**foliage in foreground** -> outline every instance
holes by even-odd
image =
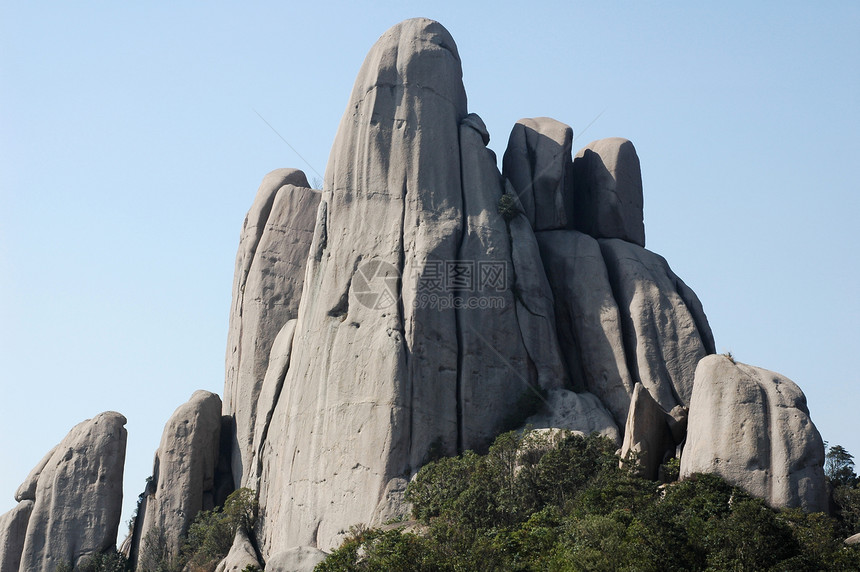
[[[637,478],[631,470],[620,468],[613,443],[603,438],[570,436],[554,447],[539,438],[508,433],[500,436],[484,457],[469,451],[458,457],[440,459],[423,467],[406,491],[418,524],[391,530],[354,528],[343,544],[315,569],[319,572],[384,570],[389,571],[580,571],[770,570],[779,571],[828,570],[860,570],[860,548],[844,546],[844,519],[794,510],[775,510],[714,475],[696,475],[682,482],[662,485]]]
[[[210,511],[200,511],[190,526],[181,552],[177,555],[169,554],[164,531],[154,528],[147,532],[144,548],[138,558],[138,572],[150,572],[213,571],[220,560],[226,556],[230,549],[237,530],[241,527],[251,536],[255,526],[258,506],[255,491],[241,487],[228,496],[223,506]]]

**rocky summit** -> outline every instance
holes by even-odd
[[[333,144],[322,191],[312,190],[301,170],[279,169],[265,175],[241,230],[230,309],[224,398],[200,390],[169,419],[124,552],[137,567],[157,539],[166,554],[177,554],[196,514],[224,503],[232,489],[252,489],[259,516],[252,532],[241,526],[219,571],[265,564],[267,570],[309,570],[341,542],[353,524],[378,525],[410,514],[403,494],[409,481],[428,460],[486,448],[498,434],[518,428],[560,429],[608,436],[652,480],[667,460],[680,457],[681,477],[712,471],[774,505],[825,511],[824,448],[799,387],[781,375],[715,355],[715,344],[702,303],[662,257],[644,248],[643,181],[634,144],[620,137],[595,141],[573,155],[573,129],[551,117],[523,118],[512,127],[500,172],[484,121],[468,107],[457,45],[443,25],[428,19],[409,19],[389,29],[372,47],[360,69]],[[54,570],[59,563],[77,564],[116,543],[125,441],[124,417],[106,412],[78,426],[40,462],[15,494],[20,505],[0,518],[0,572]]]

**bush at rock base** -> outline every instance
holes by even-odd
[[[171,555],[167,550],[163,532],[156,528],[148,531],[144,552],[139,556],[137,572],[177,572],[188,570],[192,572],[203,571],[211,572],[230,550],[236,532],[240,528],[251,534],[255,527],[258,507],[255,491],[241,487],[229,495],[223,506],[210,511],[200,511],[189,528],[182,551],[179,555]]]
[[[798,509],[776,510],[715,475],[697,474],[683,481],[663,485],[637,478],[630,470],[619,468],[614,444],[601,437],[568,436],[553,448],[528,446],[525,437],[510,432],[499,437],[485,456],[470,452],[431,463],[422,468],[406,491],[417,523],[392,530],[353,528],[346,541],[315,569],[319,572],[385,570],[415,571],[494,570],[640,570],[644,571],[735,570],[860,570],[860,548],[844,546],[839,521],[822,513],[807,514]]]

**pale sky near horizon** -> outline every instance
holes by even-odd
[[[584,3],[436,3],[432,9],[410,2],[311,4],[274,3],[183,5],[87,2],[46,6],[8,1],[0,3],[0,356],[0,514],[13,507],[15,489],[41,457],[78,422],[110,409],[129,418],[124,510],[120,534],[148,475],[165,421],[198,388],[222,393],[230,290],[240,227],[262,176],[279,166],[303,168],[310,181],[320,176],[358,69],[372,43],[390,26],[407,17],[426,16],[443,22],[458,44],[470,110],[484,118],[491,135],[490,147],[501,157],[513,122],[522,117],[551,116],[574,127],[576,149],[599,137],[620,136],[633,140],[642,162],[647,248],[662,255],[703,301],[720,352],[788,376],[805,391],[812,417],[824,439],[859,456],[860,375],[854,361],[860,341],[858,133],[860,129],[860,3],[844,1],[826,4],[722,2],[715,6]],[[307,160],[308,165],[273,132],[262,117]]]

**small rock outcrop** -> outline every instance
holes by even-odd
[[[823,468],[825,446],[809,415],[804,394],[792,381],[779,374],[760,368],[738,363],[726,356],[712,355],[702,360],[697,367],[689,417],[687,439],[681,458],[681,478],[697,473],[715,473],[777,507],[802,507],[808,511],[825,511],[827,507],[825,482]]]
[[[312,572],[316,566],[325,559],[327,553],[315,548],[306,546],[299,546],[276,554],[267,562],[266,571],[277,572]]]
[[[676,447],[668,421],[669,415],[661,408],[642,384],[638,382],[634,389],[625,429],[621,453],[622,463],[633,461],[637,464],[641,477],[656,480],[660,466],[666,457],[674,453]]]
[[[238,527],[233,543],[228,554],[217,566],[215,572],[243,572],[248,566],[253,567],[262,568],[252,544],[245,531],[244,527]]]
[[[617,238],[645,247],[645,237],[643,207],[643,190],[639,158],[632,143],[624,138],[608,138],[592,142],[576,154],[572,167],[575,210],[575,228],[596,238]]]
[[[574,133],[570,127],[552,118],[539,117],[522,119],[514,125],[503,159],[503,176],[510,181],[523,207],[527,219],[535,231],[572,228],[574,219],[574,196],[571,151]]]
[[[228,338],[223,412],[235,418],[235,431],[232,458],[234,480],[237,487],[247,483],[244,479],[252,462],[249,455],[254,438],[258,400],[273,340],[286,322],[296,317],[303,284],[305,266],[315,223],[320,192],[310,189],[304,172],[294,169],[279,169],[265,175],[243,225],[235,267]]]
[[[539,412],[526,419],[525,427],[535,429],[558,429],[570,431],[586,436],[596,432],[620,445],[620,432],[611,415],[596,396],[587,392],[579,393],[564,389],[555,389],[549,391]]]
[[[121,514],[123,472],[127,435],[124,416],[114,412],[105,412],[75,426],[68,434],[33,470],[18,490],[18,506],[0,518],[0,572],[54,571],[58,566],[68,565],[77,566],[89,557],[115,547]]]
[[[197,513],[202,510],[210,510],[215,507],[215,474],[218,461],[221,426],[221,400],[216,394],[201,390],[195,392],[189,401],[177,408],[166,424],[155,458],[152,477],[143,496],[133,528],[130,559],[137,564],[139,554],[146,550],[148,534],[161,532],[167,553],[173,557],[179,553],[183,538]]]
[[[28,522],[34,506],[34,500],[21,500],[12,510],[0,516],[0,572],[18,572],[26,536]]]

